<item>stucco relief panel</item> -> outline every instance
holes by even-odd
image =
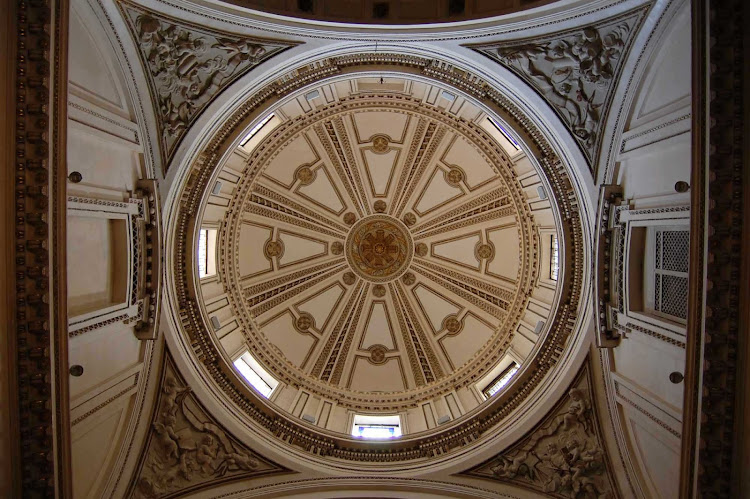
[[[604,445],[595,407],[593,388],[588,360],[578,376],[555,407],[535,429],[518,443],[487,461],[463,474],[498,481],[512,483],[556,497],[620,497]]]
[[[182,21],[174,20],[123,2],[120,7],[138,49],[151,92],[160,134],[160,146],[163,159],[168,163],[186,131],[211,100],[232,82],[259,64],[297,43],[293,42],[243,36],[196,27]]]
[[[527,82],[550,104],[570,130],[591,165],[596,157],[602,140],[601,129],[605,122],[617,81],[633,41],[647,10],[642,8],[596,24],[549,36],[518,41],[506,41],[472,45],[470,47],[508,68]]]

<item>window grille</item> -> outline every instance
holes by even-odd
[[[670,317],[683,320],[687,320],[688,274],[689,242],[689,230],[663,230],[657,229],[655,234],[654,261],[654,293],[653,297],[654,311]]]
[[[519,365],[515,362],[513,362],[494,380],[488,386],[484,391],[484,395],[488,398],[491,397],[499,391],[506,385],[519,369]]]

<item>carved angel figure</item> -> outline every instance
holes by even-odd
[[[248,60],[255,63],[266,53],[266,49],[261,45],[252,43],[247,40],[231,40],[223,38],[218,38],[214,47],[227,52],[227,66],[233,68],[237,66],[241,63]]]
[[[246,39],[217,38],[207,34],[198,36],[189,30],[158,19],[148,14],[140,14],[135,21],[137,36],[156,87],[165,143],[169,143],[186,130],[198,109],[213,95],[218,92],[223,82],[234,74],[240,67],[258,63],[266,53],[266,47]]]
[[[587,27],[577,33],[564,36],[556,40],[496,48],[497,57],[532,81],[540,91],[558,111],[587,151],[591,151],[594,147],[598,136],[598,125],[601,120],[601,110],[607,96],[608,88],[614,78],[618,63],[626,46],[626,41],[631,32],[628,20],[617,25],[601,27]]]
[[[231,450],[222,456],[223,460],[217,468],[216,471],[219,476],[222,476],[229,471],[236,471],[240,470],[249,471],[256,469],[259,465],[258,460],[240,451]]]
[[[205,474],[210,475],[214,473],[213,461],[217,456],[217,452],[214,448],[214,439],[209,435],[205,435],[196,453],[196,461],[201,470]]]
[[[166,409],[165,413],[174,417],[178,409],[178,397],[183,394],[185,394],[190,391],[190,387],[179,387],[177,381],[171,377],[167,377],[164,386],[162,390],[164,394],[164,405]]]
[[[590,404],[584,396],[583,392],[576,388],[574,388],[569,391],[569,396],[571,400],[567,412],[563,417],[563,429],[567,431],[580,424],[586,433],[589,433]]]
[[[152,425],[153,439],[136,488],[135,497],[148,498],[160,497],[203,480],[232,473],[241,473],[257,470],[262,463],[250,453],[237,447],[215,423],[203,420],[192,399],[187,399],[191,388],[183,386],[173,377],[168,375],[165,379],[156,419]]]
[[[179,453],[178,438],[171,426],[167,426],[159,422],[154,422],[153,427],[158,440],[164,451],[164,455],[168,458],[179,458]]]
[[[500,463],[496,466],[492,467],[491,470],[495,475],[499,477],[514,478],[518,476],[525,477],[531,480],[536,479],[536,464],[540,460],[534,456],[530,456],[528,452],[522,452],[512,457],[499,456]]]

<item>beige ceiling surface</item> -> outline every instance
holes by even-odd
[[[488,162],[465,137],[415,113],[377,105],[324,119],[281,143],[254,183],[239,230],[238,272],[247,306],[263,342],[267,342],[304,374],[349,390],[391,392],[410,390],[449,375],[477,353],[495,334],[506,318],[505,311],[515,291],[520,249],[514,211],[497,168]],[[294,219],[282,220],[266,204],[274,198],[315,212],[309,223],[301,224]],[[289,299],[272,303],[258,301],[258,295],[283,286],[290,275],[307,281]],[[494,300],[474,303],[456,293],[454,285],[493,290]],[[388,266],[403,260],[403,272]],[[416,154],[427,156],[415,167]],[[316,279],[322,265],[328,272]],[[467,213],[480,208],[479,218]],[[402,248],[396,243],[401,236],[406,241]]]
[[[519,224],[526,202],[509,157],[487,131],[467,121],[482,117],[480,109],[424,84],[389,79],[388,92],[377,93],[378,80],[362,78],[329,86],[314,99],[297,99],[278,110],[275,129],[262,131],[268,136],[238,149],[231,167],[240,177],[227,202],[232,215],[219,234],[221,283],[241,326],[245,346],[281,381],[299,386],[342,404],[382,403],[392,408],[445,392],[495,366],[507,348],[519,318],[529,286],[528,269],[533,253],[521,251],[522,242],[531,240],[527,223]],[[459,116],[444,109],[460,103]],[[424,106],[431,92],[436,106]]]

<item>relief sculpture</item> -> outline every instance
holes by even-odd
[[[594,411],[591,402],[592,398],[588,383],[588,367],[583,372],[554,411],[525,439],[517,445],[464,474],[514,483],[557,497],[581,499],[604,499],[618,497],[610,475],[605,451],[600,439]]]
[[[295,43],[244,37],[192,28],[128,6],[122,8],[140,53],[152,91],[160,129],[162,150],[165,160],[169,158],[187,129],[198,114],[221,89],[253,67]]]
[[[621,67],[642,15],[639,11],[601,25],[588,27],[549,38],[531,40],[521,43],[494,43],[472,46],[478,51],[510,68],[534,87],[555,109],[573,134],[590,162],[596,154],[601,134],[600,126],[603,122],[611,99],[612,86]]]
[[[286,470],[255,454],[230,436],[218,425],[211,421],[192,396],[190,388],[183,385],[168,368],[160,392],[160,398],[154,420],[151,425],[151,431],[145,459],[138,478],[133,496],[137,498],[157,498],[178,495],[187,491],[222,480],[262,475]]]

